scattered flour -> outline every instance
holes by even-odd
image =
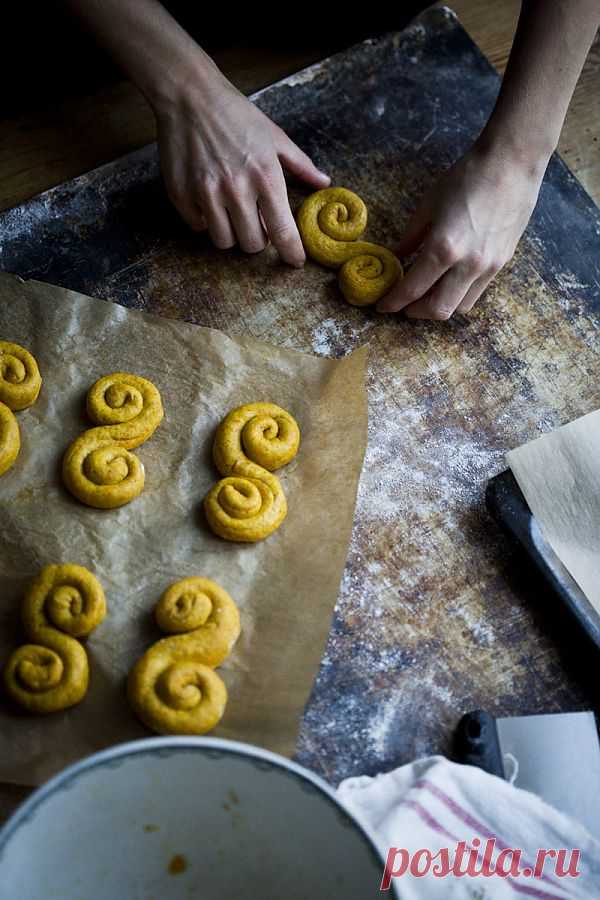
[[[476,618],[470,606],[465,604],[460,606],[453,610],[448,611],[451,615],[462,620],[466,629],[470,631],[479,646],[488,647],[495,642],[495,636],[493,630],[482,618]]]
[[[341,340],[343,332],[338,322],[334,318],[329,318],[322,321],[313,331],[313,336],[312,349],[317,355],[328,356],[333,355],[334,349],[334,344]]]
[[[343,322],[330,317],[319,322],[312,331],[312,350],[317,355],[329,357],[339,356],[342,348],[345,353],[349,347],[353,349],[360,344],[361,339],[370,326],[366,320],[362,327],[353,327],[349,321]]]
[[[369,740],[375,753],[378,758],[385,758],[389,732],[394,725],[397,719],[399,709],[397,698],[391,696],[386,702],[382,703],[378,706],[369,722],[368,729]]]
[[[590,286],[577,280],[576,276],[571,273],[560,273],[555,276],[561,290],[568,291],[585,290]]]

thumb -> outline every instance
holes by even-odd
[[[316,188],[326,188],[330,183],[330,177],[325,173],[319,170],[306,153],[305,153],[281,131],[276,142],[277,153],[283,168],[299,179]]]
[[[397,256],[401,258],[409,256],[418,250],[423,242],[430,225],[431,217],[431,210],[428,202],[424,201],[411,216],[403,234],[394,250]]]

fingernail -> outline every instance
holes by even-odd
[[[327,180],[328,182],[332,180],[331,179],[329,175],[321,170],[319,170],[319,172],[320,176]]]
[[[296,268],[302,268],[306,260],[305,256],[295,255],[297,256],[286,255],[280,254],[282,261]]]

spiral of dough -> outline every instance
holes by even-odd
[[[215,534],[227,540],[251,543],[264,539],[279,527],[287,513],[287,502],[278,478],[260,467],[246,461],[240,461],[235,468],[236,474],[221,479],[209,492],[203,502],[208,523]]]
[[[341,290],[347,301],[353,305],[361,306],[373,304],[384,295],[403,274],[402,265],[392,252],[377,244],[358,240],[367,226],[367,207],[359,196],[346,189],[333,187],[320,190],[306,198],[298,211],[297,220],[302,241],[309,256],[323,265],[340,270],[338,278]]]
[[[293,417],[278,405],[267,403],[253,403],[236,408],[229,413],[218,427],[213,446],[213,458],[219,472],[225,476],[231,474],[240,460],[246,458],[269,471],[273,471],[290,462],[295,456],[299,447],[300,437],[299,427]]]
[[[152,383],[142,377],[126,373],[114,373],[99,379],[90,389],[87,396],[87,411],[90,418],[98,427],[86,431],[70,445],[63,459],[63,479],[68,490],[80,501],[92,507],[108,509],[122,506],[137,497],[143,489],[145,478],[143,465],[137,457],[128,451],[138,446],[151,436],[164,417],[160,393]]]
[[[77,639],[86,638],[106,616],[106,603],[102,586],[92,573],[77,564],[47,565],[32,583],[25,595],[22,610],[22,621],[29,643],[17,648],[10,656],[3,670],[3,680],[6,691],[11,698],[28,712],[42,714],[54,712],[77,704],[86,695],[89,679],[89,666],[86,652]]]
[[[20,432],[17,420],[12,411],[4,404],[0,402],[0,475],[4,474],[13,464],[17,458],[20,450]]]
[[[36,360],[27,350],[15,343],[0,341],[0,401],[14,411],[22,410],[32,405],[36,400],[40,392],[42,381]]]
[[[20,451],[20,433],[18,424],[13,412],[25,409],[35,402],[40,392],[42,381],[37,363],[32,355],[18,344],[0,341],[0,476],[6,472],[14,463]]]
[[[149,729],[162,734],[202,734],[212,729],[223,716],[227,700],[227,691],[222,679],[212,670],[229,655],[240,633],[239,612],[233,600],[225,590],[208,578],[191,577],[171,585],[162,596],[155,609],[155,617],[160,629],[171,635],[158,641],[136,663],[128,678],[128,699],[135,713]]]
[[[210,528],[219,536],[230,541],[254,542],[265,538],[279,526],[287,514],[287,503],[280,481],[272,472],[291,461],[296,455],[300,440],[300,429],[293,417],[280,407],[269,403],[256,403],[245,405],[231,411],[218,427],[213,447],[213,457],[216,467],[224,477],[208,493],[203,504]]]

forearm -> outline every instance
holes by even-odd
[[[63,0],[145,94],[157,118],[157,138],[162,172],[168,196],[190,227],[198,231],[208,230],[215,245],[223,250],[237,244],[249,254],[263,250],[269,237],[284,261],[297,267],[304,264],[305,255],[288,200],[284,168],[316,188],[328,186],[329,180],[280,128],[229,83],[210,58],[157,0]]]
[[[217,80],[224,78],[210,58],[157,0],[66,0],[66,4],[111,55],[117,64],[140,89],[155,109],[166,103],[185,90],[185,84],[206,85],[207,89]]]
[[[496,107],[480,138],[480,145],[504,153],[509,159],[521,162],[535,173],[544,170],[550,156],[556,147],[570,100],[600,20],[600,0],[523,0],[516,36]]]

